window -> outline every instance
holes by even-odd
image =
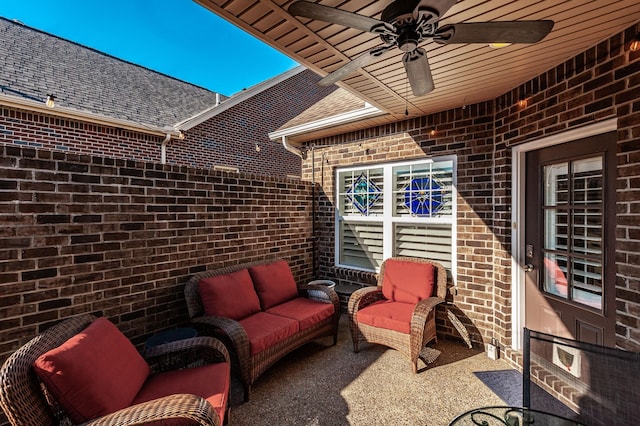
[[[455,170],[456,162],[454,157],[443,158],[337,170],[336,251],[336,264],[340,266],[373,271],[379,269],[383,260],[392,256],[406,256],[426,258],[438,261],[447,269],[453,270],[455,247]]]
[[[545,191],[544,200],[544,261],[543,288],[545,292],[597,309],[602,309],[603,281],[603,252],[604,238],[602,221],[604,205],[604,160],[602,155],[544,166]]]

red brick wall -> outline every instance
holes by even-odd
[[[315,84],[319,77],[311,71],[305,70],[242,102],[186,132],[184,140],[172,139],[167,148],[167,163],[208,169],[216,165],[236,167],[242,172],[281,177],[301,175],[301,159],[285,149],[282,145],[269,140],[268,133],[274,131],[333,91],[336,87],[320,87]],[[71,153],[139,161],[160,162],[162,137],[105,126],[7,107],[0,107],[0,144],[9,144]],[[256,144],[260,145],[260,151],[256,152]]]
[[[454,309],[462,318],[476,342],[485,342],[495,335],[503,348],[511,344],[511,149],[513,145],[612,117],[618,119],[617,265],[617,345],[640,351],[640,164],[640,53],[629,52],[626,47],[636,30],[632,28],[607,40],[495,100],[388,125],[314,141],[316,146],[330,146],[315,149],[315,181],[320,185],[316,226],[319,246],[318,275],[344,283],[375,283],[374,275],[334,268],[334,183],[336,167],[439,156],[453,154],[458,155],[458,184],[457,295],[453,296]],[[439,307],[439,331],[456,335],[444,317],[444,309]],[[311,180],[312,162],[309,155],[303,165],[303,179]],[[527,108],[518,107],[517,101],[523,93],[530,96]],[[435,128],[434,137],[428,133]]]
[[[487,102],[449,111],[396,123],[391,126],[385,126],[339,136],[343,140],[356,142],[342,142],[336,146],[325,148],[316,148],[315,157],[316,182],[321,186],[316,227],[318,239],[318,276],[333,280],[340,284],[373,285],[376,281],[375,274],[334,267],[334,213],[335,195],[334,190],[335,168],[353,165],[435,157],[456,154],[458,158],[457,180],[458,184],[458,254],[457,285],[456,310],[476,341],[481,341],[489,328],[492,320],[493,310],[486,295],[493,291],[493,266],[492,197],[493,103]],[[444,309],[438,311],[439,331],[455,335],[455,332],[447,322]],[[311,181],[311,160],[303,163],[303,178]],[[320,146],[333,143],[332,138],[315,142]]]
[[[160,146],[163,137],[143,134],[126,130],[58,117],[0,105],[0,144],[6,144],[73,153],[143,161],[160,162],[161,155]]]
[[[301,161],[299,157],[288,151],[279,143],[270,141],[268,135],[335,90],[337,86],[321,87],[315,84],[320,78],[312,71],[306,70],[244,101],[186,132],[184,140],[175,140],[168,146],[168,158],[170,163],[183,164],[210,169],[215,165],[237,167],[241,171],[247,171],[265,175],[286,177],[288,175],[301,176]],[[260,146],[260,152],[256,151],[256,144]]]
[[[6,145],[0,145],[0,362],[26,341],[53,323],[69,316],[89,312],[108,317],[136,343],[141,343],[154,332],[186,322],[188,318],[183,295],[183,284],[191,274],[207,269],[243,262],[279,257],[288,260],[298,281],[303,282],[311,278],[311,185],[298,180],[272,178],[105,158]]]

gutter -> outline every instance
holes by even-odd
[[[120,128],[158,136],[164,136],[169,135],[173,137],[179,137],[181,132],[173,127],[161,127],[139,123],[132,121],[112,118],[99,114],[74,109],[57,105],[53,108],[47,107],[43,101],[37,101],[4,94],[0,94],[0,105],[18,108],[50,115],[54,115],[71,119],[84,121],[88,121],[95,124],[106,125],[112,127]]]
[[[293,146],[287,141],[287,137],[304,134],[313,131],[329,128],[356,121],[377,116],[386,115],[385,112],[365,102],[365,107],[359,109],[310,122],[275,131],[268,134],[271,141],[281,140],[285,149],[297,155],[302,157],[301,150]]]
[[[287,136],[286,135],[282,135],[281,140],[283,145],[286,150],[293,153],[301,158],[303,157],[302,152],[301,150],[289,144],[287,140]]]

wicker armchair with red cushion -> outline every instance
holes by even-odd
[[[334,346],[337,340],[337,330],[340,313],[339,299],[334,290],[322,285],[297,285],[286,260],[277,259],[230,266],[196,274],[185,284],[185,298],[193,325],[203,333],[218,337],[227,345],[238,368],[244,387],[244,400],[249,401],[251,387],[258,377],[283,356],[318,337],[331,336]]]
[[[417,372],[417,361],[421,350],[432,340],[437,340],[435,318],[435,306],[445,301],[447,277],[445,268],[436,262],[424,259],[401,257],[393,257],[384,261],[381,267],[376,287],[365,287],[354,292],[349,299],[348,309],[354,352],[358,352],[360,341],[384,345],[400,351],[411,360],[413,372]]]
[[[230,382],[229,354],[221,342],[211,337],[197,337],[160,345],[146,350],[144,359],[130,341],[107,319],[86,314],[68,319],[50,328],[24,345],[8,358],[0,370],[0,403],[11,424],[32,426],[62,424],[107,425],[149,424],[178,425],[222,425],[225,421]]]

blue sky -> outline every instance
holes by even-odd
[[[26,25],[87,46],[120,58],[226,95],[230,95],[297,66],[294,61],[229,23],[191,0],[0,0],[0,16],[21,21]]]

